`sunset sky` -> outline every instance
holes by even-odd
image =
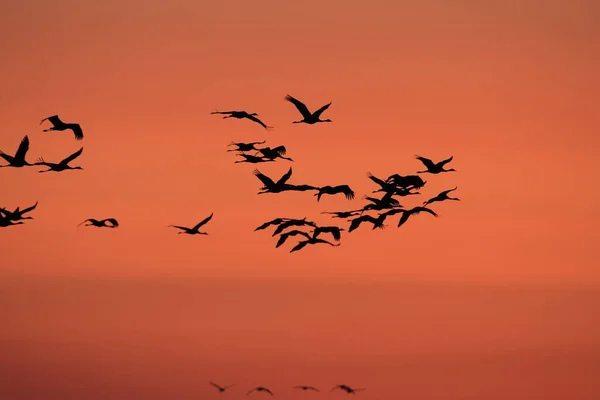
[[[30,136],[29,158],[57,162],[84,146],[83,155],[73,162],[85,170],[38,174],[42,168],[0,168],[0,207],[39,205],[26,224],[0,230],[0,398],[9,400],[237,399],[254,386],[263,385],[285,399],[344,399],[347,394],[328,391],[338,383],[367,389],[355,396],[365,400],[399,399],[590,400],[600,399],[600,264],[598,255],[600,120],[600,3],[593,1],[491,0],[251,1],[131,0],[115,1],[36,0],[4,3],[0,9],[0,150],[13,155],[24,135]],[[455,172],[427,177],[422,195],[400,199],[407,208],[456,185],[460,201],[432,204],[440,218],[420,214],[398,230],[393,216],[387,229],[372,231],[368,225],[342,237],[341,247],[315,246],[290,254],[295,239],[276,250],[272,230],[253,232],[255,227],[275,217],[307,218],[321,224],[340,223],[320,212],[362,208],[362,196],[378,188],[365,175],[412,174],[423,168],[416,154],[438,161],[453,155]],[[225,151],[230,142],[267,140],[269,146],[285,145],[292,162],[282,160],[257,167],[275,179],[293,167],[292,184],[351,185],[357,199],[325,195],[318,204],[311,193],[256,194],[262,183],[251,174],[256,165],[234,164],[235,155]],[[301,114],[283,98],[287,93],[305,102],[311,111],[333,101],[323,116],[333,124],[292,124]],[[41,119],[54,114],[81,124],[86,137],[78,143],[70,132],[42,132]],[[209,115],[215,109],[255,112],[274,130],[267,132],[254,122]],[[178,235],[170,224],[192,226],[213,212],[215,217],[205,226],[208,236]],[[118,218],[119,229],[76,228],[85,218]],[[294,392],[292,385],[317,385],[322,393]],[[222,395],[207,383],[237,384]]]

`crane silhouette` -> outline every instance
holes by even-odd
[[[48,117],[41,120],[40,124],[47,120],[54,126],[43,130],[44,132],[53,131],[59,131],[72,130],[76,140],[81,140],[84,138],[83,131],[80,125],[76,123],[66,123],[61,120],[57,114],[52,116]]]
[[[281,145],[274,148],[266,147],[262,148],[258,148],[256,154],[260,153],[266,158],[273,159],[279,158],[294,162],[293,158],[285,157],[287,151],[285,147],[286,146]]]
[[[402,215],[397,226],[400,227],[405,224],[412,215],[415,215],[424,212],[428,213],[435,217],[438,217],[437,213],[430,209],[425,207],[415,207],[413,208],[408,210],[400,209],[397,211],[402,212]]]
[[[287,182],[290,178],[292,174],[292,168],[290,167],[287,173],[286,173],[276,182],[267,176],[263,174],[257,169],[253,170],[254,175],[263,183],[263,187],[259,189],[258,194],[271,193],[279,193],[285,191],[297,191],[316,190],[316,188],[312,186],[308,185],[295,185],[287,184]]]
[[[344,219],[355,216],[359,214],[358,211],[354,211],[328,212],[320,212],[323,214],[329,214],[334,216],[331,218],[337,218]]]
[[[332,103],[331,102],[323,106],[319,109],[312,113],[308,109],[306,105],[300,101],[289,95],[286,95],[285,100],[291,102],[296,107],[303,117],[303,119],[298,121],[293,121],[293,123],[299,123],[314,124],[320,122],[333,122],[329,119],[321,120],[320,117],[323,112],[329,108]]]
[[[30,216],[24,217],[23,215],[34,210],[37,207],[38,203],[36,200],[36,203],[32,206],[26,208],[22,210],[21,211],[19,206],[13,212],[9,211],[4,208],[0,208],[0,216],[4,215],[4,217],[9,219],[13,221],[28,219],[32,219],[34,218]]]
[[[447,159],[441,161],[437,163],[435,163],[431,160],[427,158],[419,156],[415,156],[415,158],[421,161],[428,170],[422,171],[417,171],[417,173],[425,173],[438,174],[442,172],[451,172],[456,170],[452,168],[450,169],[444,169],[444,166],[452,160],[453,156]]]
[[[271,395],[273,395],[273,394],[268,388],[260,386],[259,386],[255,388],[246,393],[246,395],[248,395],[254,391],[261,392],[265,392]]]
[[[109,228],[115,228],[119,227],[119,225],[118,221],[114,218],[109,218],[101,220],[91,218],[82,222],[77,226],[79,226],[87,222],[90,222],[84,226],[104,227]]]
[[[28,163],[25,158],[27,153],[29,149],[29,139],[27,134],[21,141],[17,150],[14,156],[9,155],[0,150],[0,157],[1,157],[8,162],[8,165],[4,165],[0,167],[17,167],[32,166],[33,164]]]
[[[449,194],[450,193],[458,189],[457,188],[456,186],[455,188],[440,192],[440,193],[432,198],[431,198],[423,203],[423,207],[434,202],[439,202],[447,200],[461,201],[460,200],[459,198],[453,198],[448,196]]]
[[[319,191],[313,195],[317,197],[317,201],[320,201],[321,196],[325,194],[332,195],[342,193],[345,195],[346,199],[351,200],[355,198],[355,194],[353,190],[347,185],[339,185],[337,186],[324,186],[316,189]]]
[[[246,118],[259,124],[267,130],[271,130],[273,127],[267,125],[258,118],[257,119],[258,113],[249,113],[245,111],[225,111],[221,112],[219,111],[215,111],[210,114],[218,114],[225,115],[223,119],[231,118],[242,119]]]
[[[334,247],[340,246],[340,244],[335,244],[323,239],[318,238],[319,233],[315,230],[312,234],[298,230],[292,230],[281,235],[276,245],[276,249],[277,248],[284,244],[288,237],[293,236],[299,235],[304,236],[306,240],[299,241],[290,251],[290,253],[298,251],[302,249],[307,245],[311,244],[312,245],[321,243],[323,244],[327,244]]]
[[[364,388],[360,388],[354,389],[346,385],[342,384],[343,385],[336,385],[331,391],[338,389],[346,391],[349,394],[355,394],[356,392],[365,390]]]
[[[320,391],[316,388],[312,386],[306,386],[303,385],[299,386],[294,386],[295,389],[299,389],[305,391],[310,390],[319,392],[317,391]]]
[[[286,229],[291,227],[310,226],[317,229],[317,225],[313,222],[311,221],[307,221],[305,217],[301,219],[293,219],[286,221],[285,221],[278,225],[274,232],[273,232],[272,236],[276,236],[282,232]]]
[[[227,386],[221,386],[213,382],[210,382],[211,385],[218,389],[221,393],[226,391],[229,388],[235,385],[232,384]]]
[[[406,189],[419,189],[423,187],[427,182],[423,180],[420,176],[416,175],[412,175],[404,176],[397,174],[393,174],[385,181],[389,183],[393,183],[397,186]]]
[[[244,158],[241,160],[237,160],[233,162],[236,163],[251,163],[255,164],[257,163],[272,162],[276,161],[274,159],[263,157],[252,155],[242,153],[238,153],[237,155]]]
[[[58,163],[53,163],[45,162],[41,156],[36,164],[37,165],[44,165],[50,168],[46,170],[39,171],[40,173],[54,171],[58,172],[66,170],[82,170],[83,168],[79,166],[73,167],[69,166],[68,164],[75,159],[81,155],[83,151],[83,147],[77,151],[69,156]]]
[[[379,214],[376,218],[370,215],[363,215],[353,219],[350,222],[350,226],[347,232],[351,232],[355,230],[364,222],[369,222],[373,224],[373,230],[377,228],[381,229],[385,228],[384,222],[387,217],[404,211],[403,209],[398,208],[394,208]]]
[[[213,216],[212,212],[208,217],[201,221],[196,225],[192,228],[174,225],[169,225],[169,227],[173,227],[182,230],[177,234],[185,234],[194,235],[199,234],[204,235],[208,235],[208,233],[206,232],[200,232],[199,229],[211,220]]]
[[[248,151],[257,150],[255,146],[261,144],[263,144],[267,141],[251,142],[247,143],[241,142],[233,142],[233,141],[227,146],[235,146],[238,148],[234,149],[228,149],[227,151],[231,152],[232,151],[240,151],[244,152]]]

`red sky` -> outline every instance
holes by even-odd
[[[83,146],[83,155],[75,163],[85,170],[39,175],[38,168],[0,169],[1,207],[39,205],[26,225],[0,229],[0,377],[0,398],[16,399],[219,398],[207,381],[238,384],[226,397],[240,396],[254,385],[265,385],[293,400],[308,396],[288,388],[306,382],[327,390],[338,382],[368,389],[357,396],[375,400],[404,396],[416,399],[596,399],[600,393],[600,326],[594,312],[600,304],[596,224],[599,220],[596,158],[600,150],[599,127],[600,6],[594,1],[371,1],[311,0],[289,3],[271,0],[215,2],[181,0],[84,2],[64,1],[7,3],[0,14],[0,122],[0,148],[11,155],[24,135],[30,137],[29,159],[60,160]],[[340,248],[314,246],[290,255],[286,247],[275,250],[270,231],[252,232],[257,225],[276,217],[306,217],[322,224],[333,222],[319,212],[361,207],[363,195],[377,188],[365,175],[411,174],[422,168],[415,154],[438,160],[451,156],[457,172],[428,177],[423,197],[457,186],[461,201],[436,204],[437,219],[421,214],[402,227],[373,232],[365,227],[343,237]],[[234,164],[235,156],[224,151],[230,141],[267,140],[267,146],[285,145],[294,161],[259,165],[261,171],[276,178],[293,166],[292,183],[351,185],[358,198],[324,197],[318,204],[309,192],[256,196],[261,183],[252,175],[253,165]],[[291,125],[300,114],[282,98],[289,93],[314,109],[333,101],[325,115],[333,124]],[[86,138],[77,143],[69,132],[43,133],[38,120],[53,114],[82,125]],[[248,121],[224,120],[209,113],[214,110],[241,109],[256,113],[275,129],[269,132]],[[193,225],[214,211],[203,237],[178,236],[169,224]],[[82,219],[116,217],[122,226],[114,231],[75,227]],[[341,397],[343,393],[318,393],[316,397]]]

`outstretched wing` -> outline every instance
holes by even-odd
[[[442,196],[446,196],[447,195],[451,192],[457,190],[457,187],[454,188],[449,190],[443,191],[442,192],[438,194],[438,197]]]
[[[68,124],[68,126],[73,132],[76,140],[82,140],[83,138],[83,131],[80,125],[76,123],[71,123],[73,124]]]
[[[24,209],[21,213],[22,214],[24,214],[33,210],[37,207],[38,203],[36,200],[36,203],[32,206]]]
[[[118,227],[119,225],[118,221],[116,219],[112,218],[109,218],[102,221],[104,222],[108,222],[114,227]]]
[[[365,215],[358,217],[351,220],[351,223],[348,232],[351,232],[359,227],[361,223],[367,221],[371,222],[374,224],[378,221],[373,217],[368,215]]]
[[[291,252],[289,253],[293,252],[298,251],[305,247],[309,242],[310,241],[301,241],[289,251]]]
[[[285,156],[287,151],[285,147],[286,146],[281,145],[271,149],[271,150],[282,156]]]
[[[217,384],[213,382],[210,382],[211,385],[219,389],[223,389],[222,387]]]
[[[263,183],[265,187],[271,187],[275,185],[275,184],[272,179],[263,174],[257,169],[256,168],[253,172],[256,177]]]
[[[301,235],[307,238],[308,239],[310,239],[310,235],[309,235],[305,232],[298,230],[294,230],[281,234],[276,245],[276,249],[277,248],[284,244],[289,237],[292,236]]]
[[[367,175],[368,178],[383,188],[387,186],[386,183],[382,180],[376,177],[370,172],[368,172]]]
[[[29,148],[29,140],[27,134],[22,140],[15,154],[14,159],[16,160],[20,160],[24,161],[25,160],[25,156]]]
[[[422,162],[428,170],[429,169],[435,168],[435,163],[433,163],[433,161],[424,157],[419,156],[415,156],[415,158]]]
[[[188,230],[189,228],[181,226],[173,225],[169,225],[169,227],[173,227],[181,230]]]
[[[295,106],[298,110],[303,116],[305,118],[310,118],[312,114],[310,112],[306,106],[305,104],[300,101],[289,95],[286,95],[285,99],[295,105]]]
[[[329,103],[323,106],[319,109],[313,113],[313,117],[318,118],[325,110],[329,108],[332,103],[332,102]]]
[[[278,180],[277,185],[281,185],[286,183],[292,175],[292,168],[291,166],[286,174],[285,174]]]
[[[12,164],[14,161],[14,157],[11,156],[4,153],[5,152],[0,151],[0,157],[1,157],[6,160],[9,164]]]
[[[258,118],[252,115],[248,114],[247,113],[246,118],[258,123],[266,129],[269,129],[273,127],[269,127]]]
[[[442,167],[446,164],[453,160],[453,156],[452,156],[448,158],[439,162],[438,163],[439,166]]]
[[[225,112],[217,111],[213,111],[215,112],[211,112],[211,114],[215,114],[230,115],[236,113],[236,111],[223,111]]]
[[[76,152],[72,154],[66,158],[62,160],[59,164],[62,165],[67,165],[72,161],[81,155],[83,150],[83,147]]]
[[[211,213],[209,216],[200,222],[195,226],[194,226],[192,230],[196,230],[198,229],[207,223],[212,219],[214,213]]]
[[[348,200],[350,200],[354,199],[355,195],[354,191],[347,185],[339,185],[334,188],[335,192],[338,193],[343,193]]]
[[[282,223],[284,219],[280,218],[276,218],[276,219],[266,222],[256,228],[255,231],[265,229],[271,225],[277,225]]]
[[[40,124],[47,120],[55,126],[63,124],[58,115],[54,115],[45,118],[41,120]]]

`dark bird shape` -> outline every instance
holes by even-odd
[[[398,210],[398,211],[403,213],[402,217],[400,219],[398,225],[398,227],[400,227],[407,222],[410,216],[418,214],[422,212],[425,212],[430,214],[436,217],[438,216],[434,211],[428,208],[424,207],[414,207],[414,208],[407,210]]]
[[[258,392],[262,391],[271,394],[269,395],[273,395],[273,394],[269,389],[265,387],[260,386],[253,389],[246,393],[246,396],[254,391],[258,391]]]
[[[308,244],[325,243],[332,244],[326,241],[323,241],[320,239],[317,241],[318,236],[322,233],[331,233],[335,241],[339,241],[341,238],[341,233],[344,229],[334,226],[316,227],[310,234],[299,230],[294,230],[287,232],[281,234],[276,245],[276,249],[277,248],[284,244],[289,237],[292,236],[303,235],[307,240]],[[305,246],[304,245],[297,249],[298,250]]]
[[[245,152],[248,151],[257,150],[255,146],[261,144],[263,144],[267,141],[253,142],[246,143],[242,142],[233,142],[233,141],[227,146],[235,146],[238,148],[234,149],[229,149],[226,151],[241,151]]]
[[[37,165],[44,165],[50,168],[46,170],[39,171],[40,173],[54,171],[58,172],[66,170],[82,170],[83,168],[79,166],[73,167],[69,166],[68,164],[75,159],[81,155],[83,151],[83,147],[77,151],[69,156],[58,163],[53,163],[45,162],[41,156],[36,164]]]
[[[375,217],[368,215],[363,215],[353,219],[352,218],[348,232],[351,232],[358,228],[363,222],[369,222],[373,224],[373,230],[377,228],[381,229],[385,228],[384,222],[387,217],[405,210],[398,208],[394,208],[382,213]]]
[[[93,219],[90,218],[82,222],[77,226],[79,226],[87,222],[90,222],[84,226],[106,227],[109,228],[116,228],[120,225],[119,224],[117,220],[113,218],[109,218],[101,220]]]
[[[325,110],[329,108],[332,103],[331,102],[323,106],[319,109],[313,113],[309,111],[305,104],[300,101],[289,95],[286,95],[285,100],[290,102],[295,105],[295,106],[302,115],[304,119],[297,121],[293,121],[293,123],[301,123],[314,124],[320,122],[333,122],[329,119],[321,120],[320,116]]]
[[[388,192],[383,195],[381,199],[376,198],[368,196],[362,197],[372,203],[362,208],[366,210],[370,209],[375,210],[379,210],[388,208],[401,207],[401,205],[398,200],[392,197],[394,193]]]
[[[259,124],[267,130],[271,130],[273,127],[267,125],[259,119],[257,118],[258,114],[256,113],[249,113],[245,111],[227,111],[223,112],[215,111],[210,114],[218,114],[227,115],[223,117],[223,119],[232,118],[242,119],[246,118]]]
[[[223,392],[227,389],[235,385],[232,384],[227,386],[221,386],[213,382],[211,382],[209,383],[220,391],[218,392]]]
[[[257,150],[257,154],[260,153],[266,158],[274,160],[274,159],[279,158],[294,162],[293,158],[285,157],[285,155],[287,151],[285,147],[286,146],[281,145],[271,149],[270,147],[258,148]]]
[[[290,251],[290,253],[298,251],[302,249],[307,245],[311,244],[312,245],[321,243],[323,244],[327,244],[333,247],[337,247],[341,245],[339,244],[335,244],[330,242],[326,240],[321,239],[314,236],[312,236],[306,240],[298,242],[296,246],[293,247]]]
[[[208,235],[208,233],[206,232],[200,232],[199,229],[211,220],[213,216],[213,212],[209,216],[200,222],[192,228],[184,227],[183,226],[169,225],[169,227],[173,227],[182,230],[181,232],[178,232],[178,234],[185,234],[194,235],[199,234],[204,235]]]
[[[441,161],[437,163],[435,163],[431,160],[424,157],[418,156],[414,156],[424,164],[427,170],[423,171],[419,171],[416,173],[425,173],[438,174],[442,172],[451,172],[456,170],[452,168],[450,169],[444,169],[444,166],[452,160],[453,156],[447,159]]]
[[[391,182],[385,181],[375,176],[370,172],[367,172],[367,177],[375,183],[380,186],[380,189],[372,192],[374,193],[383,191],[386,192],[394,191],[397,187],[397,185],[393,182]]]
[[[24,224],[24,222],[22,221],[14,221],[7,217],[0,215],[0,227],[6,227],[16,225]]]
[[[460,201],[460,199],[458,198],[453,198],[448,196],[448,194],[456,190],[457,188],[456,186],[455,188],[448,190],[440,192],[439,194],[432,198],[431,198],[423,203],[424,207],[425,206],[434,202],[438,202],[448,200]]]
[[[286,242],[289,237],[294,236],[300,235],[304,236],[307,240],[310,240],[312,236],[306,232],[298,230],[292,230],[281,234],[276,245],[276,248],[278,248]]]
[[[272,236],[276,236],[282,232],[286,229],[293,226],[295,227],[304,226],[310,226],[314,228],[318,227],[317,226],[314,222],[310,221],[307,221],[305,217],[301,219],[292,219],[284,222],[278,225],[278,226],[273,233]]]
[[[332,212],[322,212],[322,214],[328,214],[333,215],[333,218],[339,218],[343,219],[358,215],[358,212],[353,210],[353,211]]]
[[[398,174],[390,175],[386,181],[387,182],[393,183],[397,186],[406,189],[419,189],[423,187],[426,183],[420,176],[416,175],[412,175],[404,176]]]
[[[47,120],[54,126],[50,128],[42,130],[45,132],[52,131],[59,131],[72,130],[74,134],[76,140],[82,140],[84,136],[83,131],[80,125],[76,123],[66,123],[61,120],[57,114],[52,116],[48,117],[41,120],[40,124]]]
[[[1,157],[8,162],[8,165],[4,165],[0,167],[18,167],[29,166],[34,165],[28,163],[25,159],[27,153],[29,149],[29,140],[27,134],[21,141],[17,150],[14,157],[7,154],[0,150],[0,157]]]
[[[21,211],[19,206],[13,212],[9,211],[4,208],[0,208],[0,216],[3,216],[13,221],[28,219],[32,219],[34,218],[30,216],[24,217],[23,215],[34,210],[37,207],[38,203],[36,200],[36,203],[32,206],[26,208],[22,210]]]
[[[320,234],[325,233],[330,233],[334,239],[335,241],[339,241],[341,238],[341,232],[345,230],[344,229],[336,226],[318,226],[313,230],[312,235],[317,238]]]
[[[318,192],[313,196],[317,196],[317,201],[319,201],[322,195],[326,194],[330,195],[334,195],[339,193],[343,193],[348,200],[351,200],[355,198],[355,194],[353,190],[347,185],[340,185],[336,186],[325,186],[318,188]]]
[[[290,167],[289,171],[285,174],[276,182],[267,176],[263,174],[257,169],[253,170],[254,175],[262,182],[264,186],[260,188],[258,194],[271,193],[279,193],[285,191],[299,191],[316,190],[316,188],[312,186],[308,185],[295,185],[287,184],[287,182],[290,178],[292,174],[292,168]]]
[[[256,228],[255,231],[266,229],[268,227],[272,225],[279,225],[287,221],[294,220],[290,218],[276,218],[272,220],[264,223]]]
[[[273,162],[276,160],[268,158],[252,155],[241,153],[240,153],[236,155],[238,155],[239,156],[244,158],[241,160],[237,160],[233,163],[252,163],[254,164],[268,162]]]
[[[336,389],[340,389],[345,391],[349,394],[355,394],[356,392],[365,390],[364,388],[360,388],[354,389],[346,385],[341,384],[343,385],[338,385],[334,387],[331,391],[335,390]]]
[[[306,386],[303,385],[299,386],[294,386],[295,389],[299,389],[304,391],[311,390],[316,391],[318,392],[319,390],[314,387],[310,386]]]

